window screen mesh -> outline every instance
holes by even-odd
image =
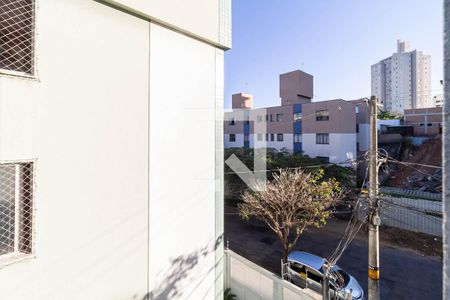
[[[32,241],[33,201],[33,167],[32,163],[0,163],[0,255],[11,253],[32,253]]]
[[[0,0],[0,69],[24,73],[31,75],[34,73],[34,14],[35,5],[34,0]]]

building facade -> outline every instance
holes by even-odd
[[[404,124],[407,126],[412,126],[414,130],[414,136],[435,136],[442,133],[443,111],[442,107],[434,107],[432,108],[410,109],[404,111]]]
[[[371,66],[371,87],[372,95],[376,96],[379,102],[383,105],[386,110],[396,113],[402,114],[405,109],[432,107],[433,105],[431,95],[431,59],[430,55],[424,55],[421,51],[415,50],[411,51],[409,41],[397,40],[397,52],[390,57],[383,60]]]
[[[433,105],[434,103],[433,107],[443,107],[444,105],[444,95],[442,94],[436,94],[438,95],[433,95],[432,100],[433,98]]]
[[[40,299],[222,299],[223,289],[223,52],[231,46],[231,0],[106,1],[50,0],[7,0],[0,3],[0,298],[5,300]],[[189,147],[191,131],[204,137],[193,147]]]
[[[301,71],[295,71],[280,75],[280,96],[282,105],[278,106],[259,109],[252,109],[253,98],[247,94],[236,94],[232,96],[233,110],[225,113],[225,128],[224,143],[226,148],[240,147],[249,148],[271,148],[309,155],[334,163],[343,163],[347,162],[369,148],[369,109],[366,101],[362,100],[347,101],[340,99],[326,101],[312,102],[313,81],[312,76]],[[248,106],[241,104],[245,102]]]

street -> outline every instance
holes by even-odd
[[[412,250],[399,248],[382,242],[380,248],[380,273],[381,299],[388,299],[429,300],[442,298],[442,261],[440,257],[434,256],[427,256]],[[263,267],[279,275],[280,271],[281,245],[274,233],[267,228],[264,223],[254,219],[247,221],[241,219],[234,209],[227,208],[225,218],[225,236],[230,249]],[[312,228],[306,231],[299,239],[296,249],[313,253],[323,257],[328,257],[336,247],[346,225],[345,221],[339,220],[333,220],[321,229]],[[361,231],[344,253],[337,264],[355,277],[364,288],[367,296],[367,245],[365,232]],[[384,233],[380,231],[380,237]]]

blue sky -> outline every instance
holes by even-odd
[[[247,92],[254,95],[254,107],[274,106],[280,104],[278,78],[279,74],[300,68],[314,76],[314,101],[339,98],[354,99],[370,95],[370,66],[395,52],[397,39],[410,40],[412,49],[417,49],[431,55],[432,65],[432,94],[440,93],[442,87],[439,82],[442,77],[442,0],[383,0],[371,1],[363,0],[233,0],[233,48],[225,53],[225,108],[231,108],[231,95],[238,92]]]

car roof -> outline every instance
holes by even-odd
[[[293,251],[289,253],[288,257],[288,261],[298,262],[299,263],[310,267],[315,269],[316,270],[320,271],[322,267],[325,262],[325,259],[316,255],[307,252],[299,251]]]

